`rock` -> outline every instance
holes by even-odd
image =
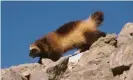
[[[59,80],[60,77],[62,77],[62,75],[65,71],[67,69],[67,65],[69,60],[69,57],[64,57],[60,59],[56,62],[55,63],[48,66],[43,70],[48,74],[49,78],[49,80]]]
[[[78,51],[73,55],[60,58],[58,61],[54,62],[52,60],[48,59],[42,59],[42,64],[35,63],[19,65],[17,66],[13,66],[9,68],[1,70],[2,80],[133,80],[133,35],[133,23],[127,23],[118,35],[118,36],[115,34],[107,34],[106,37],[102,37],[97,40],[97,41],[93,43],[89,50],[86,51],[79,54],[75,54],[79,52]]]
[[[110,57],[110,67],[112,70],[115,77],[114,76],[114,80],[133,80],[133,77],[130,75],[133,75],[132,71],[133,67],[132,69],[133,61],[133,35],[132,37],[133,29],[133,23],[127,23],[123,28],[119,35],[118,34],[117,43],[118,41],[117,46],[117,48],[112,54]]]
[[[112,71],[110,70],[109,63],[109,56],[111,55],[112,51],[114,51],[116,49],[114,45],[116,44],[116,35],[114,34],[111,34],[107,35],[104,39],[103,37],[101,38],[96,42],[92,45],[89,51],[84,52],[80,59],[78,64],[73,68],[69,69],[67,73],[65,75],[65,79],[63,80],[89,80],[87,79],[92,80],[111,80],[113,77]]]
[[[133,36],[131,36],[131,34],[133,31],[133,23],[127,23],[123,28],[119,35],[118,36],[118,45],[117,50],[114,51],[111,56],[110,63],[111,61],[110,65],[112,68],[123,65],[128,65],[133,64]]]
[[[93,60],[94,61],[95,59],[96,63],[94,64],[96,64],[101,61],[101,60],[110,56],[112,52],[117,48],[115,48],[116,40],[116,34],[110,34],[105,37],[101,37],[103,38],[97,39],[99,40],[95,42],[90,48],[90,50],[89,50],[84,53],[83,54],[79,62],[81,65],[84,65]]]
[[[25,77],[20,75],[20,73],[15,71],[11,69],[9,69],[11,70],[6,73],[6,76],[2,76],[2,78],[0,79],[5,80],[29,80]]]
[[[133,38],[133,23],[129,23],[125,24],[118,36],[118,40],[117,38],[118,42],[118,46],[124,45],[128,42],[126,41],[131,42],[132,42]]]
[[[56,62],[54,62],[46,66],[43,70],[39,71],[35,71],[31,73],[30,78],[30,80],[59,80],[59,79],[65,71],[67,69],[67,65],[68,63],[69,57],[63,57]]]
[[[73,62],[74,63],[78,62],[81,57],[83,54],[84,53],[80,53],[74,56],[70,56],[69,58],[69,62]]]
[[[16,66],[13,66],[7,69],[2,69],[1,71],[2,75],[1,73],[2,77],[8,77],[10,76],[6,74],[11,73],[11,70],[15,71],[15,72],[20,74],[20,76],[28,78],[26,77],[29,76],[32,71],[36,70],[40,70],[46,66],[42,65],[41,65],[37,63],[33,63],[29,64],[24,64]],[[16,80],[18,79],[14,79],[12,80]],[[9,78],[9,80],[10,80],[10,79]]]
[[[42,59],[42,64],[46,66],[54,62],[50,59]]]
[[[133,80],[133,65],[132,65],[129,71],[128,72],[128,73],[125,80]]]
[[[45,72],[41,70],[42,71],[35,70],[37,71],[32,72],[30,75],[30,79],[28,80],[49,80],[48,77],[48,76]]]

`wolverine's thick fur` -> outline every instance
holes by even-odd
[[[100,26],[103,21],[103,13],[99,11],[97,12],[96,12],[91,15],[90,16],[87,20],[73,21],[67,23],[63,25],[58,29],[57,30],[50,33],[38,40],[29,47],[33,48],[31,47],[36,47],[35,49],[39,50],[38,51],[38,53],[36,50],[35,54],[33,51],[29,54],[32,56],[34,55],[34,57],[49,58],[53,60],[54,61],[58,60],[63,54],[69,50],[73,49],[75,48],[80,49],[81,52],[86,50],[89,49],[89,48],[99,37],[107,35],[105,33],[98,30],[98,26]]]

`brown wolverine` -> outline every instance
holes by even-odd
[[[40,57],[39,63],[42,58],[49,58],[53,60],[54,61],[58,60],[63,54],[69,50],[76,48],[80,50],[80,52],[82,52],[88,49],[92,44],[94,42],[100,37],[102,36],[103,38],[106,34],[105,33],[98,30],[98,25],[99,27],[102,23],[104,19],[103,18],[103,12],[97,11],[90,15],[88,19],[84,20],[74,21],[69,22],[63,25],[58,29],[57,30],[50,33],[49,33],[40,39],[36,41],[31,45],[30,46],[30,53],[29,55],[34,58],[35,57]]]

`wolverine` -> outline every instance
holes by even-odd
[[[106,35],[107,34],[103,32],[98,29],[101,24],[102,24],[104,19],[104,15],[103,12],[99,11],[97,11],[93,13],[87,18],[88,19],[75,21],[71,21],[67,23],[66,23],[56,30],[52,32],[49,33],[41,38],[37,40],[33,43],[30,46],[30,52],[29,56],[34,57],[32,58],[39,57],[40,57],[39,63],[41,63],[41,59],[44,58],[48,58],[54,61],[57,61],[62,55],[68,51],[73,49],[77,49],[81,52],[88,50],[93,43],[99,38],[101,37],[105,37]]]

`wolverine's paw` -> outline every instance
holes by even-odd
[[[91,15],[91,19],[94,20],[97,26],[101,25],[104,19],[104,13],[100,11],[97,11],[92,14]]]

